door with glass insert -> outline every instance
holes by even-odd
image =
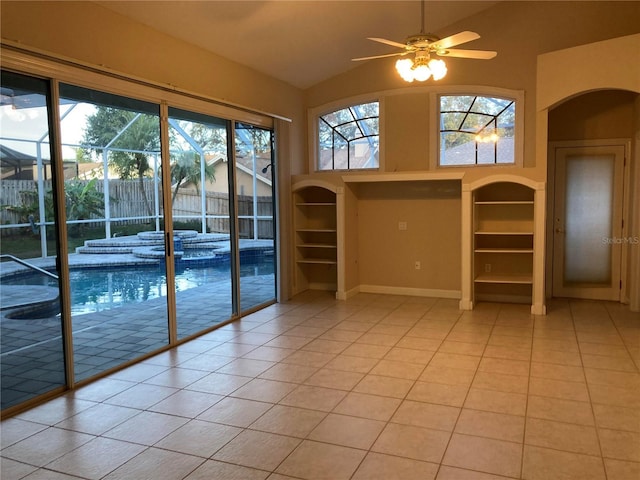
[[[55,171],[50,139],[51,118],[49,84],[43,80],[3,71],[1,75],[0,130],[1,167],[0,198],[0,387],[1,409],[6,410],[66,385],[63,330],[62,325],[59,272],[57,268],[57,220],[54,207]]]
[[[237,206],[239,265],[239,303],[241,311],[249,310],[266,303],[276,301],[276,268],[274,186],[276,164],[272,146],[273,134],[271,130],[240,123],[235,123],[235,179]]]
[[[556,148],[554,224],[553,296],[620,301],[621,260],[622,247],[625,240],[622,235],[623,175],[624,146],[613,146]]]

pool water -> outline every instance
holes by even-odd
[[[113,268],[80,268],[70,270],[71,314],[75,315],[98,312],[122,306],[127,304],[143,302],[167,296],[166,274],[164,268],[140,266]],[[230,282],[230,266],[229,261],[200,268],[189,267],[177,269],[175,280],[175,291],[180,292],[212,283]],[[256,276],[270,275],[274,273],[274,258],[268,256],[251,262],[241,262],[240,273],[241,278]],[[53,279],[36,274],[27,274],[15,278],[1,280],[4,285],[44,285],[57,287],[57,282]]]

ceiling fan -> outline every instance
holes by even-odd
[[[498,53],[493,51],[452,49],[452,47],[481,38],[476,32],[464,31],[441,39],[435,35],[424,31],[424,20],[425,0],[421,1],[421,14],[422,24],[420,33],[408,36],[404,44],[378,37],[368,37],[369,40],[400,48],[402,52],[351,59],[354,61],[359,61],[396,56],[405,56],[415,52],[415,59],[401,59],[396,62],[396,68],[402,77],[407,81],[417,80],[422,81],[426,80],[433,75],[434,80],[438,80],[446,75],[446,66],[442,60],[431,58],[431,55],[476,59],[493,59]]]

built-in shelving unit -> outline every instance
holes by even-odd
[[[509,301],[531,303],[532,299],[534,241],[534,190],[522,184],[506,182],[497,182],[478,188],[473,195],[473,279],[475,300]]]
[[[338,262],[336,193],[320,186],[309,185],[295,190],[293,194],[294,214],[296,280],[299,291],[309,289],[337,290],[337,271],[336,267]]]

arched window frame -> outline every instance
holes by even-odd
[[[433,92],[430,96],[431,128],[429,133],[430,141],[430,169],[448,168],[509,167],[522,167],[524,154],[524,91],[482,86],[460,86],[458,87],[446,87]],[[515,118],[513,148],[513,162],[507,163],[468,163],[456,165],[441,164],[441,121],[440,100],[442,96],[464,96],[497,98],[515,102]]]

